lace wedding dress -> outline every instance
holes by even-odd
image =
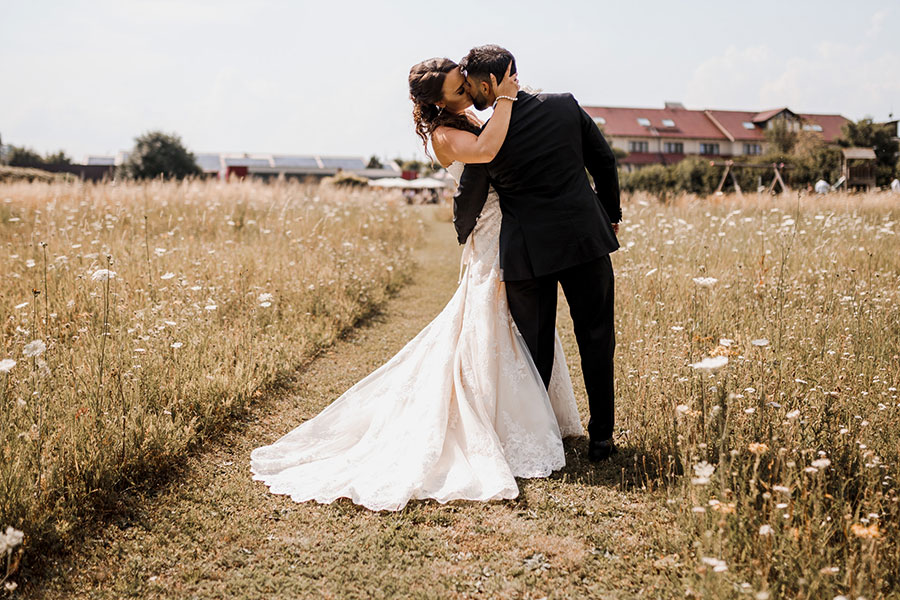
[[[412,499],[433,499],[443,503],[456,499],[483,501],[514,498],[519,494],[515,478],[544,477],[565,465],[562,437],[583,433],[562,348],[557,337],[549,396],[508,310],[505,288],[499,277],[499,234],[501,215],[497,195],[492,189],[476,225],[463,249],[461,282],[451,299],[437,317],[391,359],[348,390],[316,416],[300,425],[271,444],[254,449],[250,455],[253,479],[264,482],[273,494],[284,494],[299,502],[313,500],[327,504],[342,496],[373,510],[400,510]],[[464,165],[454,161],[449,170],[457,182]]]

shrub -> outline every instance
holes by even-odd
[[[134,179],[150,179],[158,177],[180,179],[194,175],[200,175],[201,171],[196,162],[194,155],[184,147],[179,136],[156,131],[152,131],[135,138],[135,147],[124,164],[119,168],[119,174],[124,177]]]

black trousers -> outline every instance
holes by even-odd
[[[535,279],[505,282],[509,307],[514,321],[524,338],[545,385],[549,387],[554,355],[558,284],[561,284],[569,306],[579,350],[584,380],[588,397],[590,413],[588,432],[591,439],[604,440],[612,437],[614,422],[614,379],[613,364],[615,345],[614,310],[614,278],[610,255]]]

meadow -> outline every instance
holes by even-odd
[[[374,514],[343,502],[295,505],[255,487],[243,468],[230,475],[217,452],[165,509],[168,526],[145,515],[101,544],[129,557],[111,591],[96,597],[208,595],[298,597],[542,598],[900,598],[900,283],[900,197],[888,194],[679,197],[665,203],[641,192],[624,199],[619,251],[612,255],[616,274],[617,457],[599,467],[586,462],[584,439],[567,441],[567,467],[548,479],[521,481],[517,500],[490,504],[413,502],[400,513]],[[315,414],[348,385],[384,360],[430,319],[452,292],[458,258],[445,207],[416,207],[309,188],[196,184],[98,187],[53,184],[0,188],[0,234],[9,249],[2,280],[3,354],[18,362],[3,375],[0,522],[25,531],[24,552],[43,539],[78,547],[77,524],[84,504],[97,505],[232,420],[253,413],[253,398],[279,392],[259,387],[289,375],[401,285],[424,286],[410,302],[430,302],[417,323],[393,323],[388,312],[384,330],[398,339],[351,342],[320,369],[301,373],[310,386],[290,416],[252,426],[266,431]],[[559,324],[583,418],[588,416],[574,338],[563,302]],[[419,217],[429,211],[433,222],[425,239]],[[89,572],[78,585],[101,586]],[[412,262],[412,246],[429,269]]]
[[[15,551],[17,560],[24,549],[32,558],[70,544],[77,538],[81,521],[102,513],[122,490],[164,474],[167,466],[294,375],[297,369],[362,319],[373,313],[409,276],[409,253],[421,233],[421,224],[413,214],[395,210],[397,198],[325,187],[206,182],[158,183],[19,183],[0,185],[0,241],[4,248],[0,289],[0,527],[13,526],[24,533],[25,543]]]
[[[624,247],[617,260],[617,309],[620,323],[618,393],[624,444],[632,450],[634,484],[664,493],[689,546],[679,558],[695,571],[691,587],[704,597],[753,595],[757,598],[896,597],[900,590],[900,498],[897,485],[900,444],[900,246],[897,236],[900,197],[890,194],[803,196],[796,194],[777,197],[683,198],[665,207],[646,196],[633,198],[620,234]]]

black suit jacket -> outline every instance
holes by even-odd
[[[601,257],[620,247],[610,224],[621,220],[620,198],[616,159],[595,123],[570,94],[549,94],[533,95],[520,91],[514,104],[507,136],[498,154],[491,163],[466,165],[454,198],[454,222],[460,244],[465,243],[483,207],[490,184],[498,192],[502,216],[500,239],[500,264],[502,279],[509,281],[535,278]],[[596,192],[591,188],[585,167],[594,179]]]

